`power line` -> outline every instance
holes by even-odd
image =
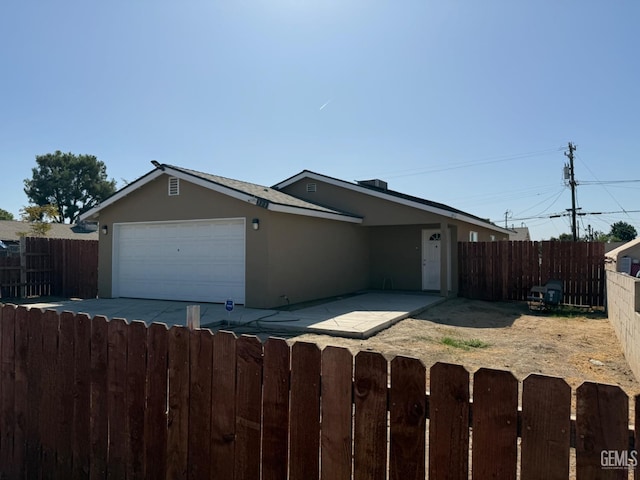
[[[534,188],[526,188],[518,190],[508,191],[503,192],[477,195],[473,195],[462,197],[452,197],[449,201],[450,204],[462,205],[469,204],[476,206],[485,204],[498,203],[503,204],[511,199],[516,199],[520,200],[529,197],[537,197],[548,194],[553,188],[553,193],[549,198],[557,194],[556,186],[550,186],[546,187],[534,187],[540,189],[536,191]],[[528,209],[535,207],[529,207]],[[544,199],[541,203],[545,201]]]
[[[580,185],[607,185],[611,184],[630,183],[640,183],[640,180],[611,180],[607,181],[580,181]]]
[[[419,175],[471,167],[516,160],[544,155],[562,150],[563,147],[556,147],[538,151],[518,154],[504,155],[489,157],[484,159],[467,161],[450,164],[424,169],[417,168],[404,170],[396,170],[397,173],[391,172],[385,174],[373,175],[377,177],[382,176],[386,178],[397,178],[406,176]]]
[[[548,215],[517,218],[510,218],[511,221],[521,221],[537,219],[551,219],[563,217],[572,216],[571,208],[568,212],[560,213],[556,213]],[[589,215],[606,215],[619,214],[640,213],[640,210],[623,210],[617,211],[595,212],[578,212],[576,207],[576,217],[581,217]],[[497,221],[492,222],[496,223]]]
[[[561,192],[554,192],[554,194],[548,197],[534,205],[520,212],[520,214],[521,214],[545,202],[554,196],[556,196],[555,197],[552,203],[546,207],[543,211],[540,212],[536,215],[540,215],[544,213],[550,209],[557,201],[561,196],[564,191],[564,190],[559,191]]]
[[[602,187],[607,193],[614,201],[624,212],[624,208],[611,193],[603,184]],[[584,161],[579,157],[579,158],[583,164],[596,180],[598,180],[598,178],[597,177]]]

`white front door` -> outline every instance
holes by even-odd
[[[440,230],[422,230],[422,290],[440,290],[441,237]]]

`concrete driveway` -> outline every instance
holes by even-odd
[[[237,306],[229,314],[223,304],[116,298],[22,303],[26,307],[87,314],[91,317],[102,315],[108,318],[123,318],[129,321],[139,320],[148,324],[154,322],[163,323],[169,326],[186,324],[187,305],[200,304],[201,326],[215,330],[234,330],[244,333],[277,333],[287,336],[309,333],[317,333],[355,338],[367,338],[401,320],[418,313],[445,300],[434,294],[382,292],[367,292],[361,294],[339,298],[304,308],[285,310],[272,310],[254,309]]]

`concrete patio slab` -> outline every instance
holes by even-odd
[[[280,312],[277,317],[270,317],[259,321],[259,326],[266,331],[272,330],[284,331],[285,327],[287,332],[294,333],[315,333],[365,339],[401,320],[409,317],[445,300],[440,296],[425,294],[374,292],[369,292],[294,311]]]
[[[235,306],[232,312],[226,312],[224,304],[185,302],[173,301],[119,298],[113,299],[98,298],[82,300],[78,299],[57,301],[39,302],[22,302],[23,307],[55,310],[59,312],[68,311],[76,313],[85,313],[91,317],[102,315],[109,319],[116,318],[122,318],[128,321],[142,321],[148,324],[153,323],[163,323],[170,327],[174,325],[186,325],[186,316],[187,306],[196,304],[200,306],[201,325],[248,322],[276,311],[268,310],[248,309],[240,305]]]
[[[382,292],[367,292],[362,294],[332,300],[321,304],[293,310],[274,310],[252,309],[237,305],[229,314],[223,304],[200,303],[201,325],[212,330],[239,329],[265,333],[274,332],[289,336],[306,333],[316,333],[355,338],[367,338],[401,320],[442,302],[444,298],[433,294]],[[163,323],[169,326],[186,324],[186,307],[196,303],[156,300],[130,299],[119,298],[115,299],[93,299],[22,303],[26,307],[87,314],[91,317],[102,315],[108,318],[123,318],[129,321],[142,321],[148,324],[154,322]]]

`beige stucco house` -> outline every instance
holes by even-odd
[[[100,224],[99,296],[105,297],[153,298],[208,302],[223,302],[230,299],[250,307],[269,308],[368,289],[427,290],[447,295],[457,290],[457,241],[483,241],[508,239],[509,232],[478,217],[444,205],[390,190],[379,180],[352,183],[305,170],[271,188],[169,165],[154,163],[157,167],[82,215],[80,220],[97,220]]]

